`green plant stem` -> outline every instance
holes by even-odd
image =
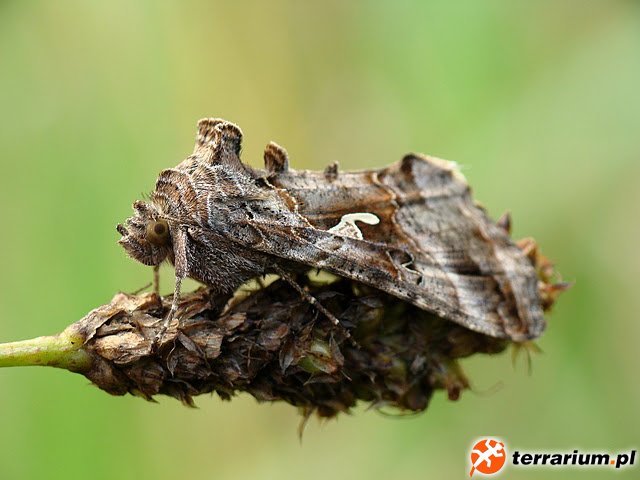
[[[81,338],[64,332],[58,335],[38,337],[32,339],[8,343],[0,344],[0,367],[29,366],[51,366],[79,372],[88,370],[91,364],[91,357],[83,348],[83,342]]]

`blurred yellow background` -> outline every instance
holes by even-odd
[[[505,210],[512,211],[515,237],[534,236],[574,288],[561,298],[539,343],[545,353],[535,356],[532,376],[521,362],[514,370],[508,355],[469,359],[463,364],[475,387],[454,404],[438,392],[424,415],[390,419],[364,408],[324,424],[310,421],[301,445],[296,435],[299,416],[290,405],[261,405],[245,394],[227,403],[215,397],[197,398],[197,411],[164,397],[155,405],[133,397],[111,397],[88,384],[83,377],[55,369],[21,368],[0,370],[0,479],[211,479],[468,478],[468,450],[477,436],[496,435],[518,450],[617,451],[640,446],[638,359],[640,296],[636,291],[640,271],[640,3],[633,1],[349,1],[301,2],[294,1],[146,2],[1,1],[0,8],[0,341],[9,341],[57,332],[121,290],[133,291],[151,280],[151,270],[125,257],[114,226],[131,214],[131,202],[152,189],[159,169],[173,166],[191,152],[197,119],[216,115],[238,123],[245,132],[243,159],[258,167],[264,145],[272,139],[287,147],[294,168],[320,168],[337,159],[344,170],[383,166],[414,150],[458,161],[479,199],[496,218]],[[603,478],[601,469],[510,469],[507,478]],[[163,272],[164,291],[173,287],[169,268]],[[638,466],[617,478],[638,478]]]

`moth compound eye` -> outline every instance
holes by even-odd
[[[165,246],[169,244],[169,228],[168,223],[164,220],[160,220],[156,221],[152,221],[147,224],[146,233],[146,237],[148,241],[157,246]]]

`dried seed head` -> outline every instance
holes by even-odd
[[[339,279],[331,284],[308,283],[304,286],[330,310],[339,314],[344,325],[349,326],[360,347],[355,349],[346,339],[342,331],[321,315],[283,281],[278,281],[241,299],[232,301],[221,315],[209,289],[202,289],[182,297],[172,326],[154,350],[154,341],[160,330],[171,299],[148,294],[138,296],[119,294],[113,300],[70,327],[69,331],[84,338],[83,350],[93,359],[90,368],[82,372],[102,389],[117,395],[129,393],[149,399],[158,394],[171,395],[192,406],[192,396],[215,391],[224,400],[243,390],[261,401],[284,401],[327,418],[348,410],[360,400],[401,410],[420,411],[425,409],[435,389],[445,389],[450,400],[457,399],[468,384],[457,363],[457,358],[475,353],[495,353],[504,349],[508,342],[471,331],[376,290],[356,288],[351,281]]]
[[[346,340],[344,332],[318,311],[282,280],[233,299],[213,295],[210,289],[204,288],[181,297],[173,324],[156,343],[173,298],[161,298],[154,294],[133,295],[117,294],[109,304],[96,309],[58,335],[0,346],[0,366],[23,365],[50,365],[82,373],[103,390],[116,395],[132,394],[151,400],[159,394],[175,397],[187,405],[193,405],[193,396],[214,391],[225,400],[240,392],[248,392],[260,401],[284,401],[298,407],[306,419],[313,411],[325,418],[349,410],[359,399],[378,407],[391,407],[401,411],[419,412],[425,409],[434,391],[444,389],[450,400],[456,400],[469,384],[458,363],[458,359],[475,354],[494,354],[502,351],[512,342],[483,335],[436,316],[373,288],[338,277],[324,283],[301,276],[298,281],[326,308],[336,314],[358,344],[358,349]],[[539,273],[541,291],[554,290],[556,296],[564,288],[550,282],[555,275],[546,259],[538,254],[531,259]],[[530,352],[534,346],[521,344]]]

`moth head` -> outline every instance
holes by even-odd
[[[126,220],[125,224],[118,224],[117,231],[123,236],[119,241],[129,256],[146,265],[152,266],[159,265],[172,252],[171,231],[168,221],[162,218],[155,208],[150,204],[140,201],[133,203],[135,214]]]

